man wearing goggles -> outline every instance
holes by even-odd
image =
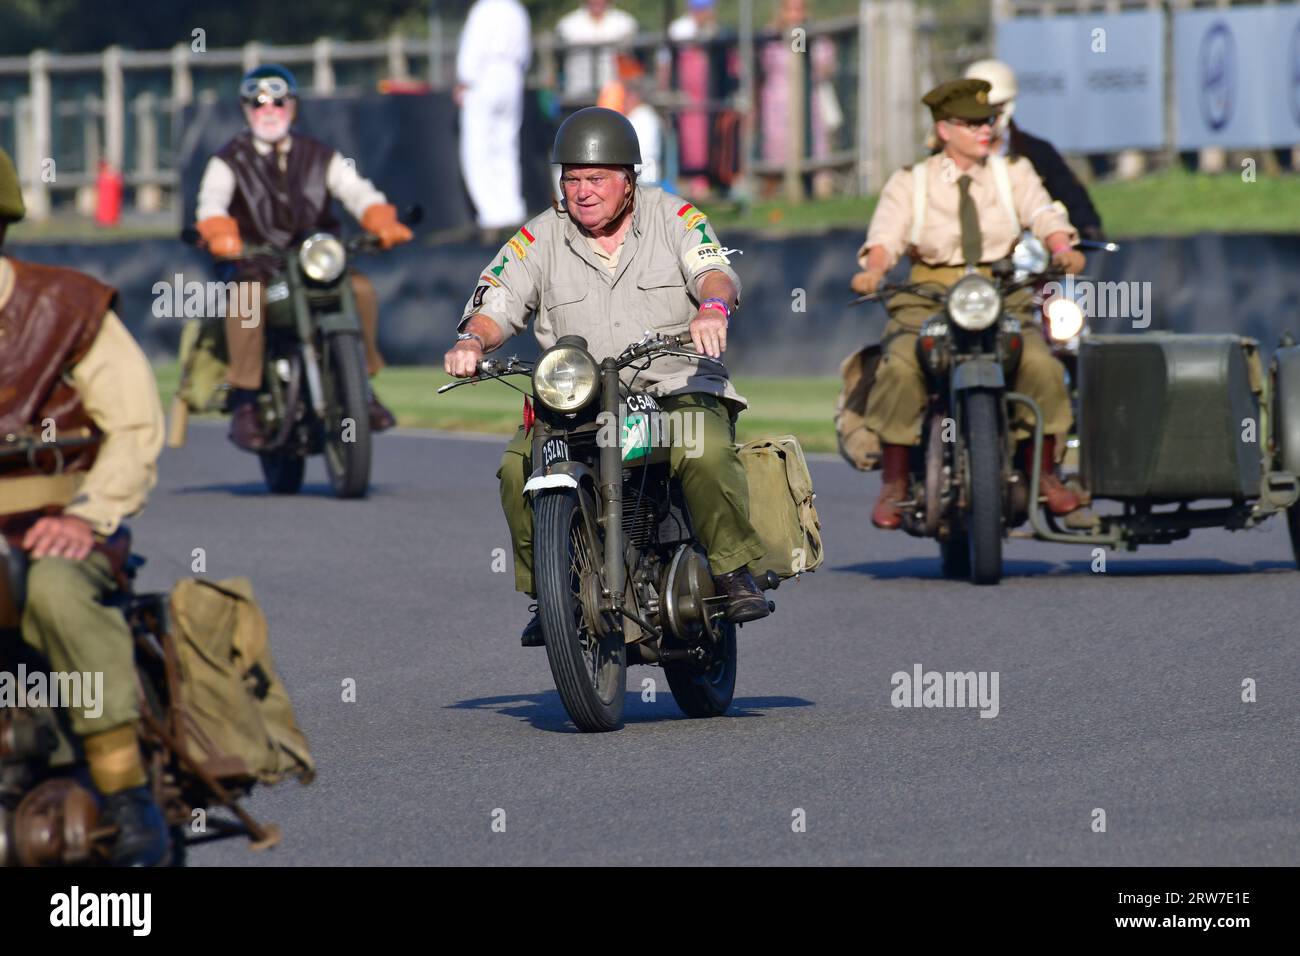
[[[398,220],[395,207],[334,148],[301,134],[289,135],[297,107],[297,84],[291,72],[283,66],[265,65],[248,72],[238,89],[248,127],[210,158],[198,190],[197,227],[211,253],[220,258],[240,258],[244,242],[286,248],[310,233],[337,229],[330,202],[335,198],[386,248],[411,240],[412,232]],[[250,328],[233,309],[224,322],[230,364],[225,378],[230,386],[231,440],[241,448],[255,452],[265,446],[254,407],[262,376],[264,330],[259,322]],[[363,333],[368,371],[372,377],[385,365],[378,348],[378,298],[372,283],[355,270],[350,274]],[[266,281],[270,276],[267,264],[246,258],[235,265],[235,280]],[[393,427],[395,419],[371,392],[370,415],[372,432]]]

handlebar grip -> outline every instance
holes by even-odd
[[[674,336],[673,339],[677,344],[683,346],[692,344],[693,340],[690,332],[686,331]]]

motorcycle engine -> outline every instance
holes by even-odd
[[[45,781],[29,792],[12,813],[0,807],[0,865],[29,867],[88,863],[92,860],[93,835],[98,819],[97,801],[90,791],[68,778],[58,778]]]

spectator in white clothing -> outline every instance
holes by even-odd
[[[530,18],[519,0],[475,0],[462,30],[457,58],[457,85],[453,94],[460,109],[460,156],[462,172],[482,230],[492,232],[520,225],[527,217],[522,191],[519,140],[522,117],[525,74],[531,59]]]
[[[600,90],[615,77],[614,51],[616,46],[631,40],[639,29],[634,17],[624,11],[612,7],[609,0],[586,0],[584,6],[562,17],[555,28],[562,43],[573,48],[566,51],[564,60],[563,92],[566,97],[590,97],[593,101]]]

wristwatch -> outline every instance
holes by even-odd
[[[482,338],[477,333],[469,332],[462,332],[457,335],[456,340],[458,342],[473,339],[478,341],[481,350],[485,352],[486,350],[486,344]]]

